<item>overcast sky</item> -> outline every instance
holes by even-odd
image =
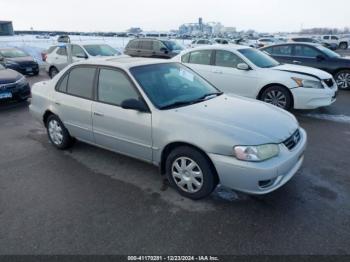
[[[97,0],[93,1],[81,0],[62,0],[58,1],[42,0],[0,0],[0,20],[13,20],[14,30],[28,30],[32,27],[36,30],[98,31],[124,31],[131,27],[140,27],[144,30],[162,30],[177,29],[181,23],[195,22],[202,16],[205,22],[217,21],[226,26],[234,26],[239,30],[255,29],[261,32],[297,31],[302,28],[321,27],[333,27],[342,28],[350,25],[350,0],[223,0],[108,0]]]

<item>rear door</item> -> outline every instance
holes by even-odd
[[[213,80],[212,74],[212,70],[214,70],[213,65],[212,67],[213,50],[197,50],[199,51],[194,51],[189,53],[182,56],[182,62],[184,63],[198,73],[203,77],[210,81]]]
[[[142,39],[140,48],[141,52],[138,52],[140,56],[145,57],[152,57],[154,55],[153,46],[153,41],[151,40],[143,40]]]
[[[113,68],[100,68],[97,84],[97,100],[92,104],[93,132],[96,143],[99,145],[117,152],[150,162],[152,161],[152,120],[151,113],[145,113],[133,110],[129,110],[121,108],[121,103],[127,99],[142,99],[136,87],[134,86],[132,81],[124,71]]]
[[[57,51],[52,53],[52,59],[51,63],[60,71],[63,69],[68,65],[68,61],[67,52],[66,46],[61,46],[56,50]]]
[[[292,47],[292,45],[279,45],[277,46],[272,46],[265,49],[263,50],[269,54],[274,58],[281,63],[293,64]]]
[[[92,132],[92,120],[91,111],[93,95],[93,88],[96,71],[96,67],[92,66],[77,66],[74,67],[60,79],[56,87],[56,91],[53,100],[58,115],[72,136],[87,142],[94,142]]]
[[[125,54],[132,56],[137,56],[139,52],[141,52],[139,47],[140,43],[140,41],[138,40],[131,40],[128,44],[125,50]]]

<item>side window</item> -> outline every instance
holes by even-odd
[[[80,46],[76,45],[72,45],[72,56],[77,57],[86,57],[86,53],[84,51]]]
[[[286,45],[282,46],[278,46],[272,47],[272,53],[273,55],[284,56],[291,56],[292,54],[292,47],[289,45]]]
[[[137,49],[139,45],[139,41],[137,40],[133,40],[129,42],[127,46],[127,48]]]
[[[201,50],[201,51],[197,51],[191,52],[190,56],[189,63],[194,64],[210,65],[211,61],[212,50]]]
[[[189,63],[190,53],[186,53],[188,54],[183,55],[181,59],[182,62],[185,63]]]
[[[329,40],[329,36],[324,36],[323,39],[328,40]]]
[[[78,67],[72,69],[69,74],[69,78],[67,88],[67,92],[70,94],[89,99],[92,99],[93,89],[93,83],[96,69],[92,67]]]
[[[334,40],[339,40],[338,37],[334,36],[332,36],[331,39]]]
[[[271,47],[267,47],[269,48],[266,48],[263,50],[262,51],[267,53],[271,55],[274,55],[273,50],[273,48]]]
[[[60,92],[65,92],[63,93],[67,92],[67,88],[68,78],[69,74],[65,74],[64,78],[60,80],[56,88],[56,90]]]
[[[141,41],[141,49],[146,50],[152,50],[153,48],[153,41],[145,40],[146,41]]]
[[[196,43],[201,44],[205,44],[205,41],[204,40],[200,40]]]
[[[154,51],[158,51],[158,53],[161,49],[162,48],[166,48],[166,46],[160,41],[153,41],[153,49]]]
[[[124,73],[116,70],[108,69],[101,69],[100,71],[98,85],[98,101],[119,106],[120,106],[123,101],[127,99],[139,99],[139,96],[135,89],[130,81]]]
[[[241,58],[229,51],[217,50],[216,53],[215,60],[215,64],[216,66],[227,67],[236,68],[239,63],[243,63],[244,62]]]
[[[295,56],[304,57],[312,58],[316,58],[316,56],[320,54],[317,50],[308,46],[304,46],[298,45],[296,46],[295,47]]]
[[[67,56],[67,52],[66,47],[59,47],[59,48],[56,52],[56,54],[63,56]]]

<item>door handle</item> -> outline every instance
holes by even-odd
[[[295,60],[292,62],[295,64],[302,64],[302,62]]]
[[[221,74],[224,73],[220,70],[214,70],[212,72],[217,74]]]
[[[53,102],[57,105],[60,106],[62,104],[58,102]]]
[[[104,115],[104,114],[96,112],[94,112],[95,117],[96,116],[103,117]]]

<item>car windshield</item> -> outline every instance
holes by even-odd
[[[213,98],[222,94],[222,93],[194,72],[186,67],[178,63],[168,63],[164,64],[157,64],[135,67],[130,69],[131,73],[155,106],[160,109],[169,109],[188,105],[201,102]]]
[[[91,45],[84,45],[84,47],[88,53],[92,56],[114,56],[119,54],[119,52],[111,47],[111,46],[105,44],[99,45],[101,44],[93,44]]]
[[[21,50],[17,49],[7,49],[3,50],[0,50],[1,57],[2,56],[6,58],[10,58],[25,57],[29,56],[28,54]]]
[[[174,51],[172,50],[176,50],[180,51],[184,49],[183,47],[176,42],[174,41],[163,41],[163,42],[169,50]]]
[[[268,55],[263,52],[260,51],[252,48],[246,48],[248,49],[243,49],[237,50],[251,62],[257,66],[261,68],[269,68],[274,67],[279,65],[281,64]]]
[[[321,46],[317,46],[317,49],[324,53],[329,57],[332,58],[336,58],[341,57],[340,55],[333,51],[328,48],[325,47],[320,45]]]

